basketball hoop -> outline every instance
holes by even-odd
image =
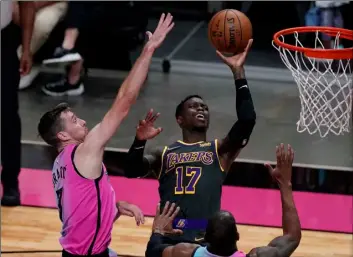
[[[350,130],[353,91],[352,82],[352,70],[353,48],[340,49],[340,39],[344,39],[353,41],[353,31],[345,29],[329,27],[316,27],[299,27],[282,30],[278,32],[274,35],[272,44],[278,51],[283,62],[290,71],[299,89],[301,106],[300,117],[297,123],[297,131],[301,133],[305,131],[312,135],[318,131],[321,137],[325,137],[331,132],[336,135],[341,135]],[[315,33],[315,43],[313,48],[304,47],[299,38],[299,33]],[[333,40],[333,47],[329,49],[325,49],[320,37],[321,33],[331,36]],[[286,43],[290,38],[296,42],[292,44]]]

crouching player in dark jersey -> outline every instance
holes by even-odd
[[[207,220],[220,210],[221,202],[222,184],[230,167],[241,150],[248,142],[255,124],[256,116],[243,65],[252,43],[251,39],[244,52],[231,57],[224,57],[221,53],[217,53],[221,58],[231,69],[234,75],[236,94],[236,110],[238,118],[226,137],[220,140],[208,141],[206,135],[209,124],[209,111],[207,105],[200,96],[193,95],[188,97],[179,104],[176,109],[176,120],[182,130],[183,139],[149,155],[143,155],[146,140],[153,138],[160,132],[162,128],[154,128],[153,124],[158,115],[150,112],[144,120],[138,126],[135,140],[128,153],[128,160],[125,170],[126,177],[139,177],[144,176],[151,170],[155,170],[159,181],[159,191],[162,209],[166,201],[174,202],[181,208],[174,225],[184,231],[183,236],[172,238],[173,242],[188,241],[201,243],[204,239],[204,235],[207,224]]]
[[[294,202],[291,183],[292,165],[295,154],[289,144],[286,152],[282,143],[276,150],[277,164],[275,170],[269,165],[267,165],[270,175],[277,181],[280,191],[282,207],[282,219],[283,235],[275,238],[266,246],[253,248],[248,254],[241,251],[237,247],[237,241],[239,241],[239,235],[234,217],[231,213],[224,211],[217,212],[209,221],[207,227],[205,236],[208,246],[204,247],[197,244],[181,243],[174,245],[166,244],[163,239],[165,234],[181,232],[172,228],[172,221],[177,216],[181,209],[174,204],[167,203],[161,214],[158,206],[158,209],[153,224],[151,237],[146,250],[145,257],[216,257],[220,256],[239,257],[289,257],[299,245],[301,238],[301,229],[299,217]]]

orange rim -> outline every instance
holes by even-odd
[[[353,47],[349,48],[339,49],[319,49],[300,47],[288,44],[280,41],[278,37],[296,33],[315,32],[319,31],[334,37],[340,32],[340,38],[342,38],[353,41],[353,30],[344,29],[340,28],[329,27],[313,26],[309,26],[307,27],[296,27],[282,30],[274,34],[273,39],[275,44],[280,47],[295,51],[303,52],[307,57],[329,59],[353,59]]]

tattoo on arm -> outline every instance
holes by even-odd
[[[251,250],[248,255],[250,257],[279,257],[276,249],[272,247],[264,246],[266,247],[258,247]]]
[[[180,243],[173,246],[171,246],[167,248],[163,251],[162,257],[188,257],[192,256],[195,251],[198,247],[200,247],[199,245],[187,243]]]
[[[298,246],[299,245],[299,241],[294,239],[289,235],[283,235],[285,236],[280,236],[272,240],[269,244],[270,247],[274,247],[276,248],[278,252],[278,256],[281,257],[290,256],[295,250]]]
[[[283,235],[285,236],[280,236],[274,239],[270,242],[268,246],[254,248],[248,253],[249,257],[289,257],[295,251],[299,244],[299,242],[288,235]]]
[[[242,67],[238,67],[234,69],[232,69],[234,79],[236,80],[241,79],[246,79],[245,74],[245,69]]]

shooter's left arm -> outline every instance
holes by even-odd
[[[239,154],[240,152],[247,144],[251,135],[256,122],[256,114],[247,80],[246,81],[245,72],[243,66],[239,67],[232,69],[234,77],[236,92],[236,109],[238,120],[234,124],[226,137],[222,139],[218,146],[218,153],[220,160],[222,166],[224,170],[228,171],[235,159]]]

